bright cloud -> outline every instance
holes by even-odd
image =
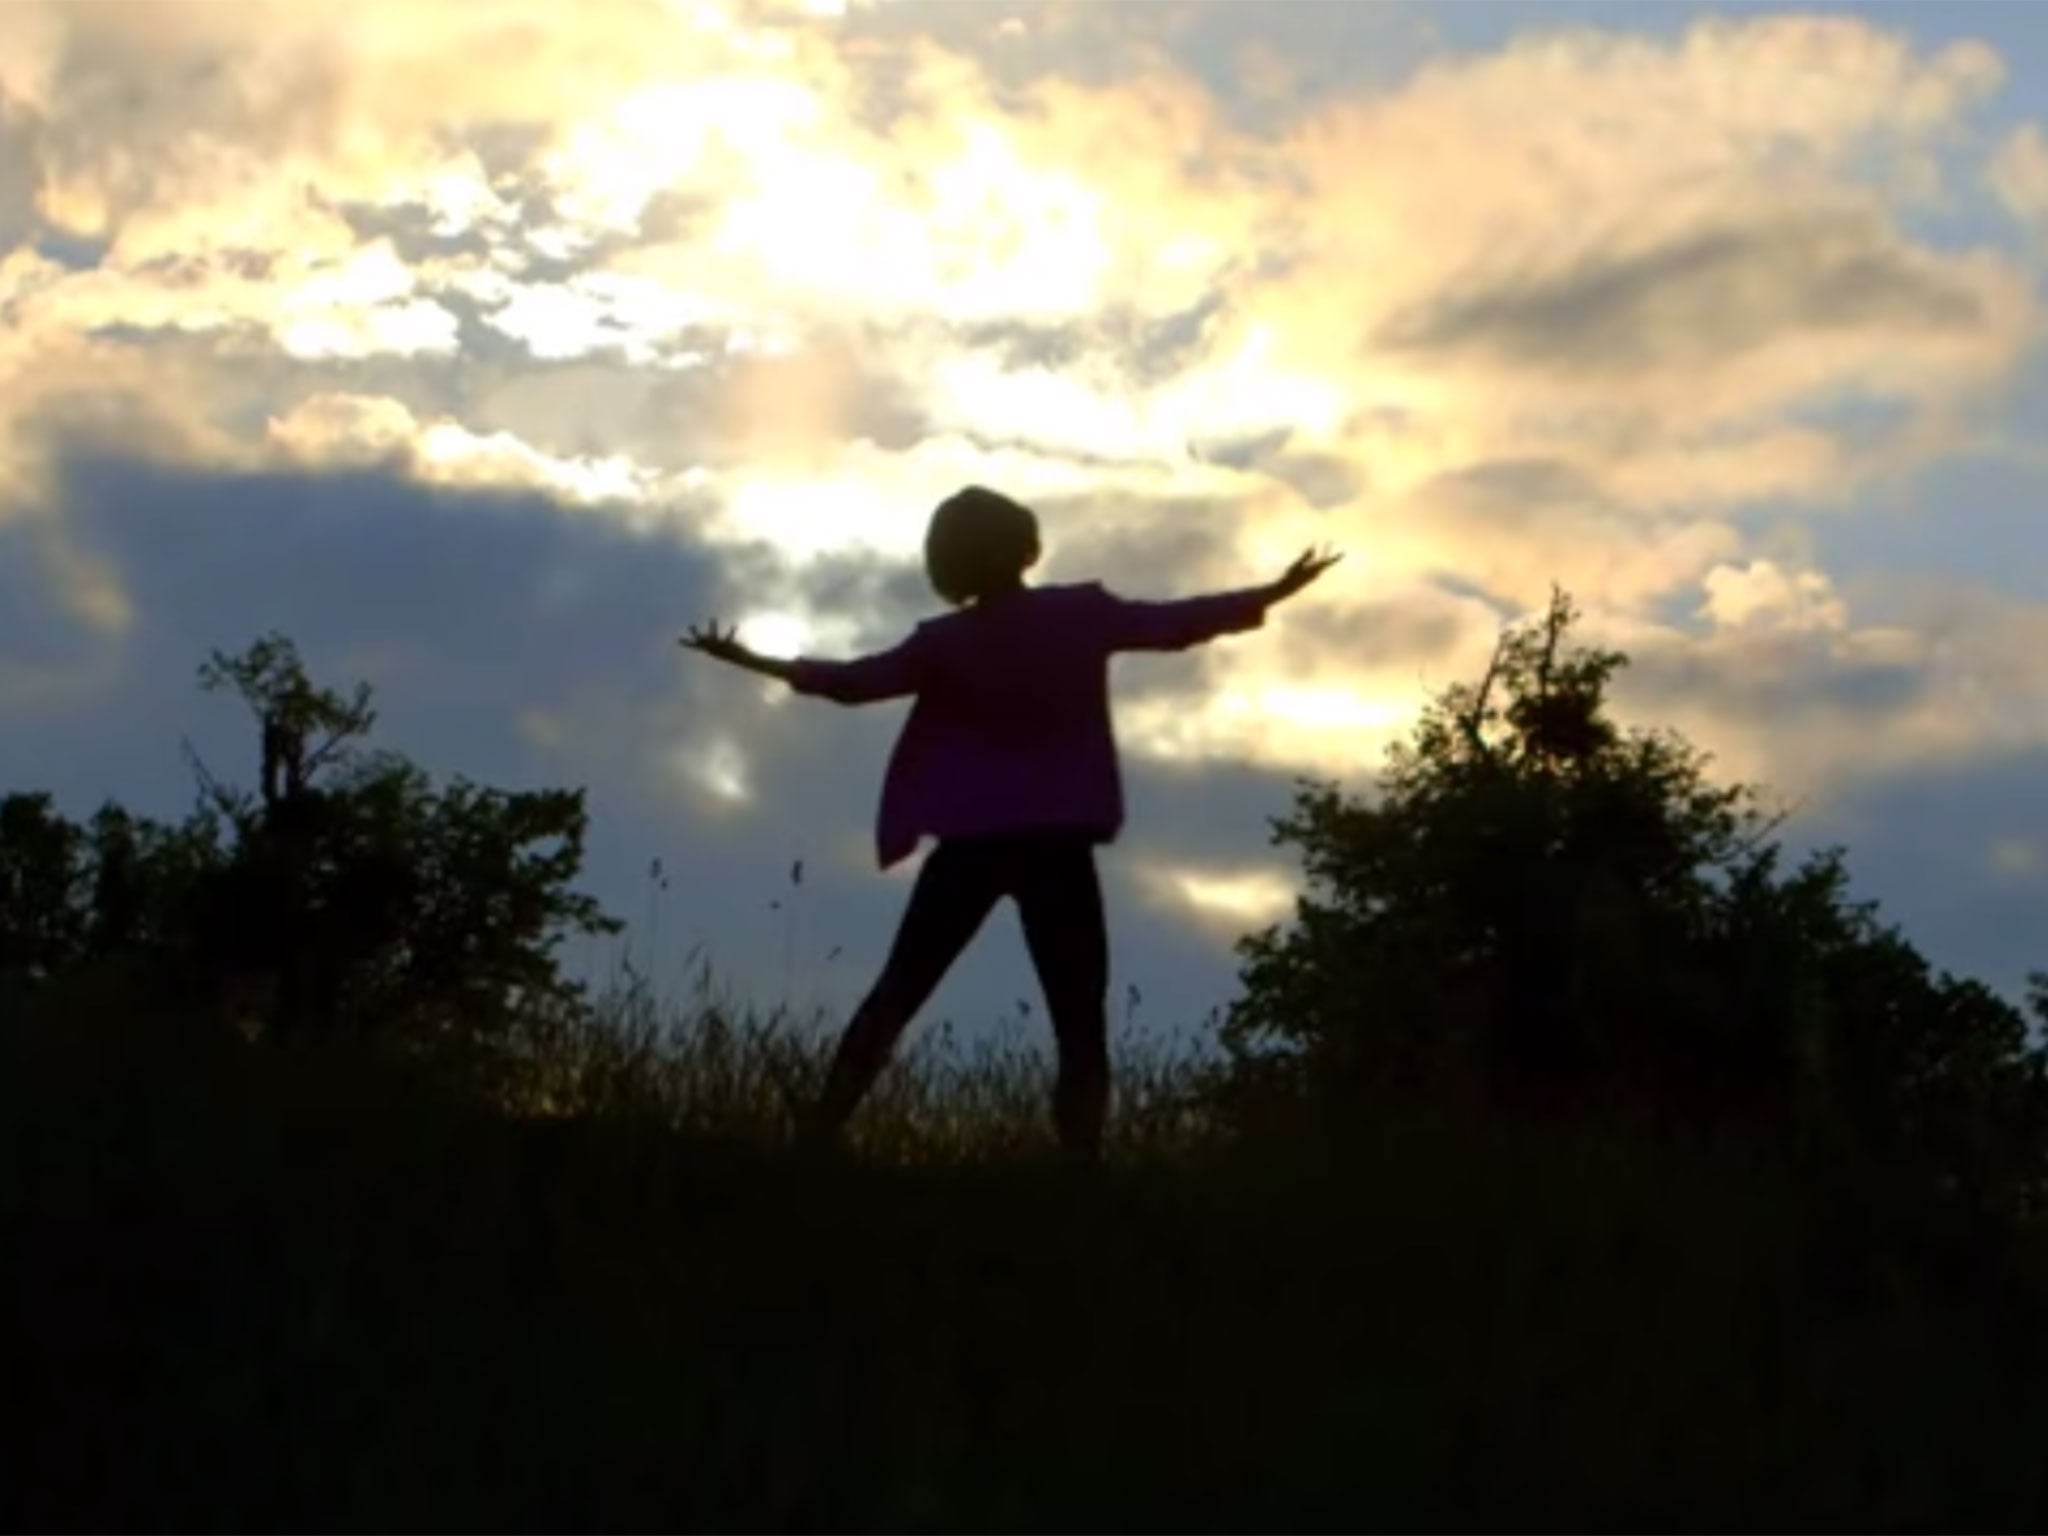
[[[402,464],[427,483],[480,487],[542,489],[573,503],[631,505],[644,501],[656,477],[624,456],[564,459],[540,452],[509,433],[478,434],[450,420],[418,421],[404,404],[391,398],[327,394],[312,396],[267,424],[269,444],[295,464],[320,466]]]
[[[1703,584],[1707,598],[1699,611],[1716,625],[1731,628],[1765,625],[1788,631],[1842,631],[1846,626],[1846,611],[1827,577],[1816,571],[1787,572],[1768,560],[1758,560],[1740,568],[1722,564],[1708,572]]]
[[[2048,225],[2048,139],[2038,123],[2029,123],[2014,131],[2001,148],[1989,167],[1990,184],[2012,215],[2038,227]]]
[[[1267,868],[1219,869],[1156,863],[1139,871],[1139,886],[1151,900],[1179,910],[1218,935],[1232,937],[1282,919],[1292,908],[1297,894],[1295,883],[1282,871]]]

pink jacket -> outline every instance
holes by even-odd
[[[1028,588],[920,623],[907,639],[890,650],[847,662],[798,660],[789,678],[798,691],[852,704],[910,695],[916,700],[888,763],[877,828],[877,852],[884,869],[906,857],[926,834],[940,838],[1043,829],[1072,829],[1110,841],[1123,823],[1123,803],[1108,696],[1108,657],[1121,650],[1180,650],[1222,634],[1260,627],[1270,598],[1261,588],[1163,603],[1125,600],[1096,583]]]

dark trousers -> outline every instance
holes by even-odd
[[[942,840],[922,866],[883,972],[846,1029],[807,1131],[815,1141],[833,1140],[885,1065],[895,1043],[999,900],[1008,896],[1017,902],[1030,954],[1043,991],[1059,1050],[1053,1114],[1063,1148],[1084,1159],[1099,1156],[1109,1099],[1106,1009],[1108,974],[1107,940],[1092,837],[1084,834],[1040,833]]]

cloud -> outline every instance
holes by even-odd
[[[420,422],[404,404],[391,398],[329,393],[309,396],[266,423],[267,441],[285,461],[303,467],[393,467],[426,485],[543,489],[573,503],[612,505],[637,503],[660,479],[627,455],[559,457],[534,448],[511,432],[478,433],[451,419]]]
[[[1390,509],[1371,553],[1399,569],[1462,581],[1496,594],[1514,612],[1539,608],[1553,584],[1560,584],[1590,603],[1631,610],[1692,580],[1741,548],[1741,534],[1730,522],[1712,518],[1662,515],[1656,506],[1622,499],[1567,459],[1536,456],[1472,462],[1422,483]]]
[[[1859,782],[1886,783],[1910,774],[1952,774],[1975,760],[2048,749],[2048,610],[1914,578],[1864,582],[1863,603],[1850,602],[1823,573],[1756,561],[1716,567],[1701,582],[1703,632],[1645,622],[1595,623],[1594,636],[1620,645],[1632,658],[1616,692],[1631,719],[1674,727],[1714,754],[1723,773],[1762,784],[1791,801],[1845,795]],[[1885,613],[1881,622],[1858,616],[1863,605]]]
[[[1992,844],[1988,856],[1988,862],[1995,875],[2026,880],[2036,875],[2048,862],[2040,840],[2022,836],[1999,838]]]
[[[1824,575],[1814,571],[1786,572],[1771,561],[1759,560],[1742,567],[1721,565],[1708,572],[1703,584],[1706,596],[1699,613],[1720,629],[1769,628],[1792,632],[1841,631],[1847,627],[1847,610]]]
[[[1478,462],[1538,457],[1565,460],[1611,493],[1651,507],[1835,499],[1856,483],[1958,444],[1955,416],[2010,374],[2039,334],[2035,300],[2022,262],[1994,250],[1936,250],[1904,232],[1926,184],[1908,171],[1945,144],[2000,77],[1997,59],[1976,45],[1918,57],[1896,36],[1859,20],[1700,21],[1673,43],[1580,30],[1533,36],[1484,57],[1439,59],[1393,90],[1316,106],[1283,140],[1296,194],[1267,216],[1268,272],[1243,284],[1234,310],[1259,317],[1271,367],[1348,379],[1352,413],[1321,448],[1369,467],[1380,491],[1395,495]],[[1829,418],[1853,400],[1910,406],[1911,425],[1877,442]]]
[[[122,581],[133,613],[128,652],[171,652],[180,666],[194,663],[207,644],[232,644],[274,627],[325,653],[378,641],[380,625],[390,631],[385,660],[413,669],[415,681],[441,674],[451,691],[416,705],[503,712],[502,732],[512,731],[515,702],[545,707],[594,680],[642,670],[672,613],[711,600],[718,578],[708,556],[667,534],[652,539],[576,514],[575,505],[542,488],[421,485],[376,466],[312,473],[283,470],[222,476],[104,455],[67,461],[63,473],[68,522],[76,541]]]
[[[43,334],[117,325],[255,330],[308,357],[445,352],[475,326],[544,358],[698,370],[737,353],[763,362],[749,421],[801,418],[806,438],[862,431],[849,410],[894,378],[893,445],[918,429],[1011,441],[1083,460],[1233,458],[1262,434],[1292,441],[1246,467],[1330,512],[1482,459],[1545,452],[1581,459],[1629,496],[1817,494],[1858,467],[1824,432],[1744,419],[1851,389],[1955,390],[1994,379],[2030,320],[2023,286],[1997,259],[1944,256],[1905,242],[1858,160],[1919,154],[1998,82],[1997,60],[1969,46],[1918,57],[1896,37],[1860,22],[1700,24],[1675,45],[1572,33],[1430,68],[1365,100],[1322,101],[1275,137],[1248,132],[1168,57],[1193,13],[1132,30],[1113,76],[1075,75],[1081,41],[1103,42],[1101,16],[1056,10],[1031,30],[1054,54],[1007,93],[1003,46],[915,6],[817,24],[793,13],[636,5],[535,38],[531,5],[488,3],[401,29],[396,8],[370,6],[345,48],[315,49],[297,11],[265,10],[260,33],[174,3],[150,8],[144,32],[158,49],[240,88],[201,93],[169,81],[117,114],[103,85],[141,67],[130,38],[91,16],[65,15],[56,70],[76,91],[41,90],[53,166],[98,167],[112,243],[100,270],[42,284],[25,328]],[[1568,431],[1515,380],[1533,364],[1581,380]],[[142,132],[212,148],[159,162],[131,151]],[[412,248],[365,216],[369,209],[417,214]],[[1782,77],[1802,87],[1779,95],[1726,89]],[[1404,343],[1354,352],[1374,334]]]
[[[1152,900],[1189,914],[1198,923],[1230,939],[1280,920],[1292,911],[1297,887],[1289,873],[1279,869],[1254,866],[1234,869],[1215,869],[1150,863],[1140,869],[1140,878]]]
[[[1808,210],[1756,227],[1698,231],[1651,250],[1604,254],[1572,271],[1443,297],[1426,314],[1395,317],[1376,342],[1397,351],[1476,352],[1489,361],[1550,374],[1637,375],[1647,371],[1719,369],[1746,361],[1771,344],[1806,345],[1815,337],[1854,333],[1943,337],[1983,332],[1990,308],[1963,271],[1896,245],[1871,209]]]
[[[1992,188],[2011,215],[2036,228],[2048,223],[2048,142],[2039,123],[2027,123],[2011,132],[1988,167],[1988,178]]]
[[[1972,761],[1869,781],[1809,800],[1786,827],[1788,837],[1805,846],[1846,842],[1855,892],[1882,900],[1882,913],[1938,966],[1985,981],[2015,998],[2022,996],[2028,972],[2048,969],[2048,890],[2031,861],[2040,841],[2037,830],[2048,821],[2048,752],[2037,748],[2000,751]]]
[[[47,519],[0,525],[0,720],[16,720],[23,712],[72,702],[103,688],[119,651],[119,642],[133,630],[134,610],[127,589],[106,561],[79,547],[66,532]],[[19,739],[19,726],[8,724],[9,737]]]

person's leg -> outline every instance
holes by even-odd
[[[886,1063],[897,1040],[983,922],[1000,894],[984,852],[964,843],[942,843],[925,859],[883,971],[842,1035],[824,1086],[798,1126],[800,1141],[813,1149],[832,1145]]]
[[[1110,1071],[1107,1042],[1108,945],[1092,842],[1080,837],[1049,840],[1025,856],[1014,886],[1029,950],[1043,990],[1059,1048],[1053,1115],[1064,1152],[1090,1162],[1100,1157],[1110,1098]]]

